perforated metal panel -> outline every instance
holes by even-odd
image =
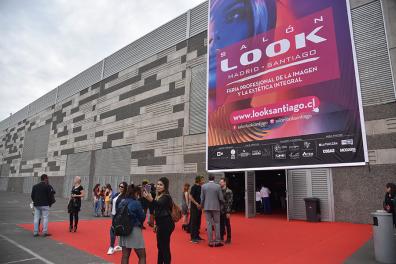
[[[202,64],[192,68],[191,71],[192,81],[191,79],[190,98],[190,115],[189,134],[193,134],[204,133],[206,130],[206,93],[207,89],[206,78],[207,73],[206,64]]]
[[[255,172],[253,171],[246,171],[245,174],[245,184],[246,188],[245,193],[245,205],[246,211],[245,209],[245,214],[247,218],[253,217],[256,215],[255,196]]]
[[[8,128],[9,127],[9,123],[10,119],[8,118],[5,119],[1,121],[0,122],[0,132]]]
[[[42,111],[43,110],[51,106],[56,103],[56,98],[57,88],[56,88],[51,91],[38,99],[29,105],[29,116],[31,116]]]
[[[29,194],[30,193],[31,193],[33,185],[34,186],[37,182],[38,184],[38,177],[25,177],[23,183],[23,193]]]
[[[382,10],[380,1],[373,2],[351,10],[355,46],[356,50],[361,87],[363,105],[370,105],[381,104],[396,101],[395,92],[391,69],[387,44],[386,39]]]
[[[1,165],[0,176],[3,177],[8,177],[10,172],[10,165],[8,164],[3,164]]]
[[[89,186],[90,162],[91,164],[91,152],[82,152],[80,153],[72,154],[67,156],[66,171],[66,176],[64,182],[64,187],[63,189],[64,197],[70,197],[70,192],[73,185],[73,181],[75,176],[81,176],[81,184],[85,190],[88,190]],[[85,195],[85,199],[87,199],[88,195]]]
[[[131,145],[116,147],[112,148],[99,150],[95,152],[95,162],[96,160],[95,169],[95,177],[110,176],[130,176],[131,149]]]
[[[190,34],[189,36],[191,37],[200,33],[206,30],[207,30],[208,24],[208,1],[207,1],[194,8],[190,11],[190,28],[189,32]]]
[[[1,177],[0,180],[0,191],[7,191],[8,187],[8,178],[4,177]]]
[[[288,170],[288,208],[289,218],[291,219],[306,220],[306,211],[304,198],[311,197],[320,198],[321,221],[334,221],[334,211],[332,197],[332,188],[331,173],[330,169],[320,168],[321,169],[293,170]]]
[[[10,117],[10,127],[14,126],[15,125],[19,122],[22,121],[28,117],[28,106],[25,107],[17,112],[11,116]]]
[[[331,184],[330,177],[330,169],[311,169],[311,177],[312,197],[320,198],[321,218],[322,221],[332,221],[332,207],[330,189]]]
[[[59,86],[58,92],[58,96],[57,101],[61,101],[86,88],[100,81],[102,72],[102,60],[86,70]]]
[[[24,146],[22,156],[22,160],[30,160],[34,159],[43,158],[47,156],[48,146],[49,142],[50,124],[48,124],[27,132],[26,133],[24,141]]]
[[[288,205],[288,211],[289,219],[295,219],[304,220],[306,219],[306,215],[304,198],[308,197],[308,185],[307,180],[308,174],[308,170],[289,170],[288,173],[288,200],[289,198]]]
[[[108,77],[141,61],[184,40],[186,39],[187,14],[185,13],[174,19],[137,40],[113,54],[105,59],[104,78]]]

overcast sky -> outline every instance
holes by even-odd
[[[62,0],[0,0],[0,121],[8,117],[10,113],[14,113],[92,65],[163,24],[203,2],[203,0]]]

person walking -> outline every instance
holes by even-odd
[[[41,216],[43,219],[43,224],[42,222],[43,227],[42,232],[44,237],[51,235],[48,232],[48,227],[49,209],[51,202],[52,191],[53,189],[48,183],[48,177],[46,174],[42,174],[40,178],[42,181],[32,187],[31,198],[33,202],[34,210],[34,228],[33,235],[37,238],[39,231],[39,223]]]
[[[149,202],[153,204],[155,221],[155,227],[154,229],[156,233],[158,253],[157,264],[170,264],[171,260],[170,239],[175,227],[171,214],[173,203],[172,199],[169,193],[169,180],[165,177],[161,177],[158,181],[156,187],[156,196],[155,200],[150,193],[143,189],[143,195]]]
[[[224,202],[221,206],[220,223],[220,236],[222,241],[224,241],[224,235],[226,231],[227,237],[225,243],[230,245],[231,241],[231,228],[230,217],[232,208],[233,198],[233,192],[227,187],[227,183],[225,178],[221,178],[219,182],[222,192],[224,200]]]
[[[138,258],[138,264],[146,264],[146,256],[145,245],[142,232],[142,226],[146,216],[140,203],[137,199],[137,193],[141,189],[130,184],[127,188],[125,199],[119,203],[117,209],[127,206],[131,222],[131,226],[133,227],[132,232],[127,236],[120,236],[120,245],[122,248],[122,257],[121,264],[129,264],[130,255],[133,248]]]
[[[191,242],[194,243],[199,243],[199,241],[204,240],[200,237],[201,215],[202,217],[201,196],[201,187],[204,181],[202,176],[196,176],[195,179],[195,183],[191,188],[189,197],[190,203],[190,232]]]
[[[383,205],[385,211],[392,214],[393,218],[393,224],[395,229],[396,227],[396,185],[392,183],[387,183],[386,186],[386,191],[384,200]]]
[[[72,188],[71,193],[71,197],[68,205],[69,219],[70,224],[69,227],[69,232],[72,232],[72,229],[75,233],[77,230],[79,218],[78,215],[81,208],[81,200],[84,196],[84,189],[81,185],[81,178],[77,175],[74,179],[74,185]],[[73,221],[74,223],[74,228],[73,225]]]
[[[220,185],[214,182],[215,176],[210,174],[209,178],[209,182],[202,186],[201,195],[201,201],[205,214],[207,229],[208,241],[210,247],[219,247],[224,245],[221,243],[220,230],[220,215],[221,203],[224,203],[224,199],[222,191]],[[215,232],[215,238],[213,238],[213,227]]]
[[[114,232],[113,225],[113,221],[114,217],[116,214],[116,210],[118,206],[126,197],[127,188],[128,184],[125,182],[123,182],[119,184],[119,192],[113,194],[112,199],[112,207],[111,212],[112,220],[112,224],[110,228],[110,246],[107,252],[108,256],[114,254],[114,252],[121,251],[122,249],[119,245],[115,246],[116,237]]]
[[[268,188],[263,185],[260,191],[261,199],[262,197],[263,213],[266,214],[271,214],[271,207],[270,196],[271,192]]]
[[[183,188],[182,199],[181,209],[183,217],[183,222],[182,229],[188,232],[189,232],[188,217],[190,209],[189,193],[190,185],[191,184],[185,183]]]

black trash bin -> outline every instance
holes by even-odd
[[[320,222],[321,218],[320,217],[320,199],[318,198],[304,198],[306,209],[307,222]]]

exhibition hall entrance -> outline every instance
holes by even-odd
[[[233,191],[233,204],[232,208],[233,212],[245,213],[246,217],[253,217],[257,214],[258,215],[264,213],[262,201],[257,201],[260,191],[263,186],[269,189],[270,193],[269,195],[270,199],[271,214],[283,215],[287,216],[287,203],[286,199],[287,195],[286,188],[286,170],[270,170],[268,171],[251,171],[247,172],[243,171],[239,172],[226,172],[225,177],[228,183],[228,187]]]
[[[227,181],[228,185],[227,185],[229,189],[231,189],[233,193],[233,198],[232,211],[241,213],[245,212],[245,173],[244,171],[242,172],[235,172],[225,173],[225,177]]]
[[[265,189],[261,192],[262,187],[267,188],[270,192],[269,196],[270,202],[270,214],[287,215],[287,204],[286,171],[284,170],[268,170],[263,171],[255,171],[255,186],[257,199],[256,200],[256,214],[269,214],[268,212],[264,212],[264,208],[262,202],[257,201],[260,195],[260,192],[265,195],[266,191]]]

